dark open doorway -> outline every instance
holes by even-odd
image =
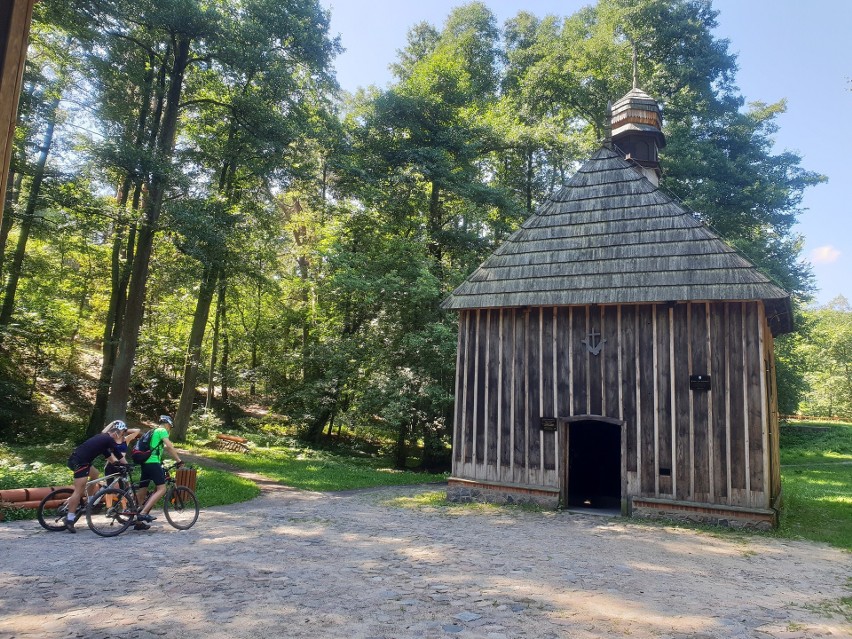
[[[568,507],[602,508],[606,509],[619,508],[621,504],[621,427],[616,424],[593,420],[585,420],[571,422],[568,429],[568,480],[567,503]]]

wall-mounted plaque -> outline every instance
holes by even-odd
[[[710,375],[703,374],[701,375],[690,375],[690,389],[693,390],[703,391],[707,391],[711,390],[711,379]]]
[[[557,419],[550,417],[543,417],[540,421],[540,426],[541,430],[546,431],[557,431]]]

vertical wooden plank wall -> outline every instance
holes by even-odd
[[[708,392],[689,392],[691,400],[691,425],[693,446],[692,453],[693,466],[689,471],[692,481],[691,501],[713,503],[712,492],[712,475],[713,465],[711,461],[713,439],[709,434],[711,405]],[[709,334],[706,304],[690,304],[688,326],[690,335],[691,369],[689,374],[710,374]]]
[[[726,362],[727,355],[725,349],[725,330],[726,306],[723,302],[710,303],[710,330],[712,383],[715,390],[711,395],[712,409],[710,435],[713,440],[713,492],[716,502],[727,503],[728,492],[730,484],[729,477],[729,446],[727,412],[728,401],[725,391],[728,382]]]
[[[464,475],[463,466],[463,435],[465,431],[465,402],[467,393],[464,384],[467,361],[466,357],[467,349],[467,336],[466,323],[470,314],[468,311],[463,311],[459,314],[458,331],[454,417],[452,471],[453,475],[460,476]]]
[[[649,495],[657,494],[656,480],[658,466],[656,440],[656,431],[657,427],[655,410],[656,400],[656,381],[654,373],[655,336],[654,307],[649,305],[641,305],[637,313],[639,329],[637,333],[638,351],[638,386],[639,400],[638,423],[640,434],[638,444],[640,448],[639,481],[640,494]]]
[[[466,314],[465,328],[466,332],[465,341],[466,354],[465,355],[466,367],[463,371],[464,406],[463,415],[466,426],[462,431],[462,449],[461,454],[465,475],[472,472],[473,439],[474,433],[474,413],[476,390],[476,375],[478,364],[476,357],[477,343],[477,336],[476,329],[480,311],[472,311]]]
[[[526,469],[527,460],[526,453],[526,439],[527,423],[526,414],[527,382],[526,369],[528,317],[528,313],[516,310],[513,317],[515,342],[513,368],[513,392],[510,402],[512,416],[512,433],[513,447],[510,478],[513,483],[527,484]]]
[[[780,453],[780,427],[777,394],[776,363],[774,345],[774,339],[766,339],[764,344],[766,363],[766,373],[768,377],[767,388],[769,395],[768,399],[769,423],[770,497],[773,507],[775,507],[775,501],[781,494]],[[769,325],[765,323],[763,329],[766,336],[770,335]]]
[[[761,506],[755,502],[755,495],[764,493],[765,480],[764,443],[767,439],[765,415],[764,388],[761,383],[761,374],[763,358],[760,335],[759,312],[756,304],[746,304],[744,328],[745,340],[745,372],[747,389],[756,389],[757,398],[747,393],[745,405],[746,406],[748,429],[749,481],[751,506]]]
[[[694,302],[689,303],[514,309],[487,309],[462,311],[459,318],[453,470],[455,477],[525,486],[558,488],[562,447],[558,433],[541,431],[541,417],[597,415],[626,421],[626,482],[629,495],[765,508],[780,489],[777,461],[777,424],[772,337],[760,302]],[[710,375],[711,391],[690,390],[690,375]],[[586,344],[596,339],[604,342],[599,354],[592,354]]]
[[[636,348],[637,315],[635,306],[621,306],[619,310],[620,317],[619,346],[621,397],[620,413],[619,418],[626,422],[627,456],[626,470],[627,474],[627,490],[629,494],[639,494],[638,471],[640,461],[638,457],[638,445],[639,433],[637,380],[638,378]]]
[[[748,448],[746,413],[745,409],[744,362],[742,357],[738,357],[736,353],[744,351],[745,339],[743,333],[743,313],[742,304],[725,304],[727,325],[725,350],[726,354],[726,399],[726,416],[729,446],[730,450],[729,465],[730,488],[729,497],[731,503],[742,504],[748,503],[748,486],[747,482],[749,475],[747,449]]]
[[[511,482],[511,473],[513,458],[513,409],[511,401],[513,396],[514,382],[514,317],[515,311],[511,309],[503,309],[500,313],[499,333],[500,337],[501,354],[500,358],[499,417],[497,428],[500,439],[500,456],[497,471],[498,480],[502,482]]]
[[[541,451],[541,438],[540,419],[542,415],[541,388],[542,359],[541,354],[542,332],[542,308],[532,308],[528,311],[527,354],[527,359],[524,365],[527,377],[526,408],[526,428],[527,472],[526,483],[534,485],[540,485]],[[552,414],[552,408],[549,408],[547,414]],[[552,313],[553,309],[547,308]]]
[[[657,383],[657,411],[658,426],[657,431],[658,485],[657,493],[664,496],[671,496],[673,492],[672,472],[674,455],[673,450],[673,422],[672,407],[673,403],[672,384],[672,367],[674,352],[672,345],[672,336],[670,316],[674,310],[658,304],[655,310],[656,318],[656,339],[655,343],[656,355],[655,360]]]
[[[689,359],[690,354],[688,327],[689,315],[687,305],[677,305],[673,308],[671,329],[674,335],[673,341],[674,361],[672,389],[673,388],[674,416],[672,426],[675,450],[672,471],[674,487],[674,497],[679,500],[688,500],[691,493],[692,483],[690,470],[692,462],[692,434],[690,428],[691,411],[690,406],[691,393],[688,386],[682,382],[690,375]],[[650,493],[642,493],[646,496],[651,496]]]
[[[488,361],[486,385],[486,411],[484,440],[487,479],[494,481],[498,479],[498,444],[500,437],[500,416],[499,411],[501,358],[500,349],[501,342],[499,328],[500,312],[488,313]]]
[[[555,375],[556,350],[555,333],[556,328],[555,319],[555,308],[542,308],[541,319],[541,342],[540,349],[541,365],[540,394],[541,398],[539,416],[550,416],[557,415],[556,406],[556,389],[557,379]],[[556,433],[552,431],[543,431],[539,429],[541,458],[540,465],[542,473],[539,478],[539,483],[542,484],[546,481],[545,476],[546,471],[553,471],[556,467]]]

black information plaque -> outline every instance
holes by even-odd
[[[710,375],[703,374],[701,375],[690,375],[690,390],[707,391],[711,390],[711,379]]]
[[[540,421],[540,426],[541,430],[546,431],[552,432],[557,430],[557,419],[550,417],[543,417]]]

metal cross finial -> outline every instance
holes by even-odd
[[[603,145],[611,149],[612,147],[612,101],[607,102],[604,127],[604,138]]]

